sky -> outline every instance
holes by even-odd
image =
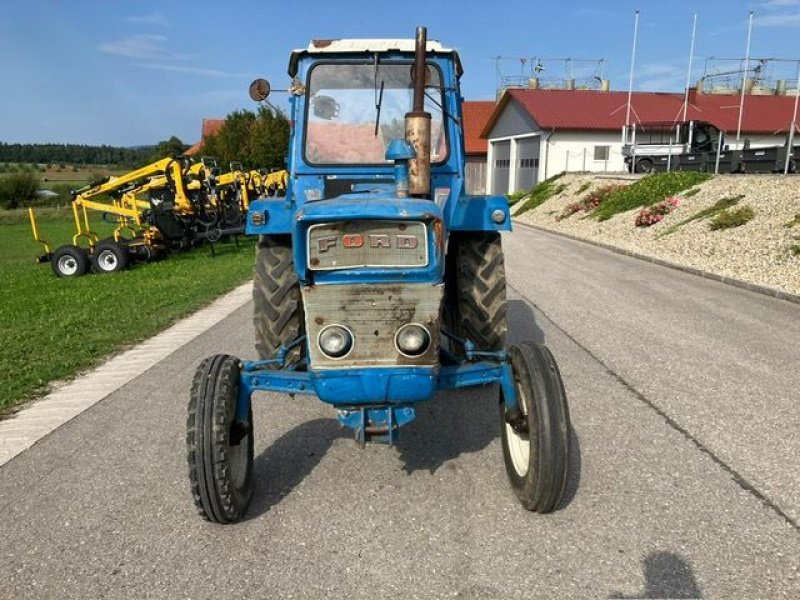
[[[634,88],[651,91],[683,91],[687,70],[693,14],[699,15],[693,81],[702,76],[706,57],[743,57],[745,50],[749,10],[755,11],[751,56],[800,59],[800,0],[671,0],[667,2],[632,0],[532,0],[479,1],[407,0],[403,2],[336,0],[214,2],[174,0],[170,2],[95,0],[3,0],[0,18],[0,68],[4,83],[0,99],[0,142],[52,142],[124,145],[152,144],[176,134],[187,144],[199,140],[202,118],[221,118],[234,109],[255,108],[246,91],[255,77],[267,77],[275,88],[285,88],[289,80],[286,70],[291,49],[306,46],[310,39],[343,38],[411,38],[417,25],[427,25],[429,37],[458,50],[465,70],[461,88],[467,100],[493,99],[497,82],[497,56],[510,57],[499,61],[503,75],[518,75],[530,67],[518,57],[607,59],[602,76],[611,80],[612,89],[627,89],[636,9],[641,13],[634,79]],[[547,77],[563,76],[564,62],[545,61]],[[780,64],[775,77],[795,78],[795,65]],[[575,62],[579,75],[593,75],[595,64]],[[278,91],[270,98],[279,106],[285,102]]]

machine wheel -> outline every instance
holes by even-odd
[[[294,264],[290,236],[260,236],[257,249],[253,287],[254,309],[255,341],[256,350],[262,359],[272,358],[279,347],[296,339],[305,332],[304,313],[302,298]],[[305,345],[301,344],[290,351],[287,358],[288,362],[295,362],[305,357]]]
[[[127,248],[119,243],[112,240],[106,240],[96,244],[92,257],[92,264],[93,268],[96,273],[105,274],[117,272],[125,269],[127,265],[128,260]]]
[[[635,172],[637,173],[648,174],[653,172],[653,164],[651,160],[647,159],[642,159],[635,162]]]
[[[190,486],[195,505],[201,515],[210,521],[222,524],[237,522],[243,517],[252,496],[253,484],[252,478],[254,451],[251,410],[246,423],[236,421],[235,417],[239,386],[240,364],[237,358],[226,355],[215,355],[204,360],[197,368],[192,384],[188,412],[186,441]]]
[[[545,513],[555,510],[562,500],[567,478],[569,450],[570,422],[567,400],[560,374],[554,358],[546,346],[523,342],[520,346],[510,345],[509,353],[520,409],[524,417],[522,423],[517,428],[507,422],[502,394],[500,404],[502,446],[505,466],[511,485],[523,506],[528,510]]]
[[[85,250],[75,245],[65,245],[56,249],[53,253],[51,259],[51,266],[55,275],[59,277],[74,277],[83,275],[88,271],[89,261],[88,256]]]
[[[469,339],[475,343],[479,350],[500,350],[504,348],[507,329],[506,314],[506,282],[501,238],[499,232],[484,232],[461,235],[450,240],[456,246],[450,251],[454,253],[454,261],[449,266],[455,273],[455,298],[450,299],[450,306],[446,317],[448,328],[460,337]]]

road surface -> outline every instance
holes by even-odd
[[[522,227],[505,238],[512,340],[546,341],[559,361],[571,404],[574,452],[566,507],[545,517],[522,511],[508,485],[502,464],[496,398],[489,389],[443,394],[421,408],[396,447],[370,446],[360,451],[329,408],[310,397],[260,396],[254,406],[257,438],[255,499],[244,522],[227,528],[206,523],[195,514],[188,491],[184,446],[187,391],[194,367],[204,356],[221,351],[253,358],[249,304],[0,468],[0,598],[404,598],[706,598],[800,597],[800,478],[795,467],[800,453],[799,370],[800,307]]]

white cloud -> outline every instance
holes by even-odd
[[[179,65],[173,65],[157,63],[150,63],[136,62],[132,64],[138,67],[177,73],[206,77],[223,78],[234,78],[245,79],[253,76],[252,75],[241,73],[237,73],[208,68]]]
[[[98,50],[104,53],[114,55],[137,59],[162,60],[185,60],[194,57],[190,55],[171,54],[165,47],[167,37],[157,34],[136,34],[116,41],[106,42],[99,45]]]
[[[757,26],[766,27],[796,27],[800,26],[800,12],[795,13],[781,14],[774,14],[763,16],[756,16],[753,23]]]
[[[169,27],[169,23],[163,13],[159,12],[155,13],[125,17],[125,20],[130,23],[140,25],[147,25],[161,27],[165,28]]]

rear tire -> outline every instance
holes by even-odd
[[[254,453],[252,410],[246,423],[236,422],[235,417],[239,388],[240,363],[234,356],[216,355],[206,359],[198,366],[192,384],[188,411],[186,443],[191,493],[199,513],[208,520],[216,523],[227,524],[241,520],[251,500],[253,487],[252,477]]]
[[[128,252],[126,247],[119,243],[111,240],[107,240],[99,243],[95,246],[92,258],[92,266],[94,271],[99,274],[108,274],[118,272],[123,270],[127,267],[128,261]]]
[[[519,346],[510,346],[509,353],[519,405],[524,417],[522,427],[516,429],[506,421],[505,404],[501,394],[500,408],[502,448],[505,466],[512,488],[525,509],[542,513],[550,512],[558,508],[563,498],[568,472],[570,436],[570,419],[566,396],[558,367],[548,348],[541,344],[523,343]]]
[[[304,311],[299,282],[295,270],[290,236],[260,236],[257,249],[253,287],[255,339],[255,347],[261,359],[271,359],[279,347],[293,341],[305,333]],[[301,344],[291,350],[287,356],[287,364],[296,362],[305,357],[305,345]]]
[[[451,238],[453,256],[447,267],[455,272],[449,282],[456,292],[449,299],[446,318],[447,326],[456,336],[472,340],[479,350],[496,351],[504,349],[507,330],[506,311],[506,282],[501,237],[498,232],[483,232],[458,235]]]
[[[653,172],[653,162],[648,159],[642,159],[635,162],[635,172],[642,174],[649,174]]]
[[[53,253],[51,259],[51,266],[55,275],[62,278],[82,276],[87,273],[89,264],[89,259],[85,250],[75,245],[65,245],[56,249]]]

